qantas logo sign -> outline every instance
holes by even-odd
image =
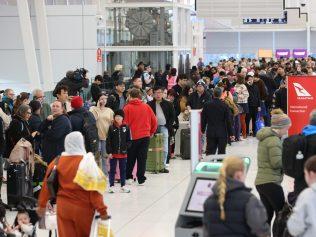
[[[312,97],[310,93],[298,83],[293,83],[296,93],[298,97]]]

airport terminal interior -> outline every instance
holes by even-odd
[[[42,237],[46,236],[75,237],[218,237],[236,236],[316,237],[316,79],[316,0],[0,0],[0,237]]]

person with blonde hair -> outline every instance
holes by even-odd
[[[212,188],[213,194],[204,202],[204,215],[203,219],[204,231],[204,237],[223,236],[232,236],[236,237],[247,236],[254,236],[265,237],[270,236],[270,228],[267,222],[267,217],[265,209],[261,202],[251,193],[251,189],[246,187],[244,183],[246,175],[244,162],[241,158],[235,157],[228,157],[224,159],[217,182]]]
[[[274,214],[276,214],[281,211],[285,203],[284,193],[281,184],[283,180],[282,155],[282,143],[281,138],[286,135],[291,125],[291,119],[280,109],[276,109],[271,112],[272,116],[271,121],[271,127],[266,127],[260,130],[257,134],[257,138],[259,141],[257,153],[258,166],[258,170],[255,182],[256,188],[260,196],[260,198],[266,209],[268,216],[268,222],[270,225]]]

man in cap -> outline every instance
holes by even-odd
[[[127,97],[127,93],[125,89],[125,83],[123,80],[119,80],[115,82],[114,81],[115,89],[110,92],[107,104],[107,107],[111,108],[114,112],[115,111],[119,109],[123,109],[126,103]]]
[[[192,109],[202,109],[204,106],[205,105],[211,101],[211,97],[209,93],[206,90],[206,85],[204,81],[203,80],[199,80],[196,84],[196,91],[191,94],[188,99],[187,105],[189,110]]]

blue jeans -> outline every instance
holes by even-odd
[[[107,156],[106,149],[106,140],[100,140],[99,143],[100,159],[101,168],[104,174],[107,175],[108,173],[107,169],[107,165],[106,156]]]
[[[120,179],[121,187],[125,186],[126,176],[126,168],[127,158],[113,158],[111,159],[110,160],[110,170],[109,175],[110,187],[114,186],[114,183],[116,171],[117,162],[119,162],[120,175]]]
[[[157,132],[162,133],[163,135],[163,146],[164,160],[164,164],[166,167],[168,155],[169,149],[168,140],[169,134],[168,130],[165,126],[159,125],[158,128]]]

